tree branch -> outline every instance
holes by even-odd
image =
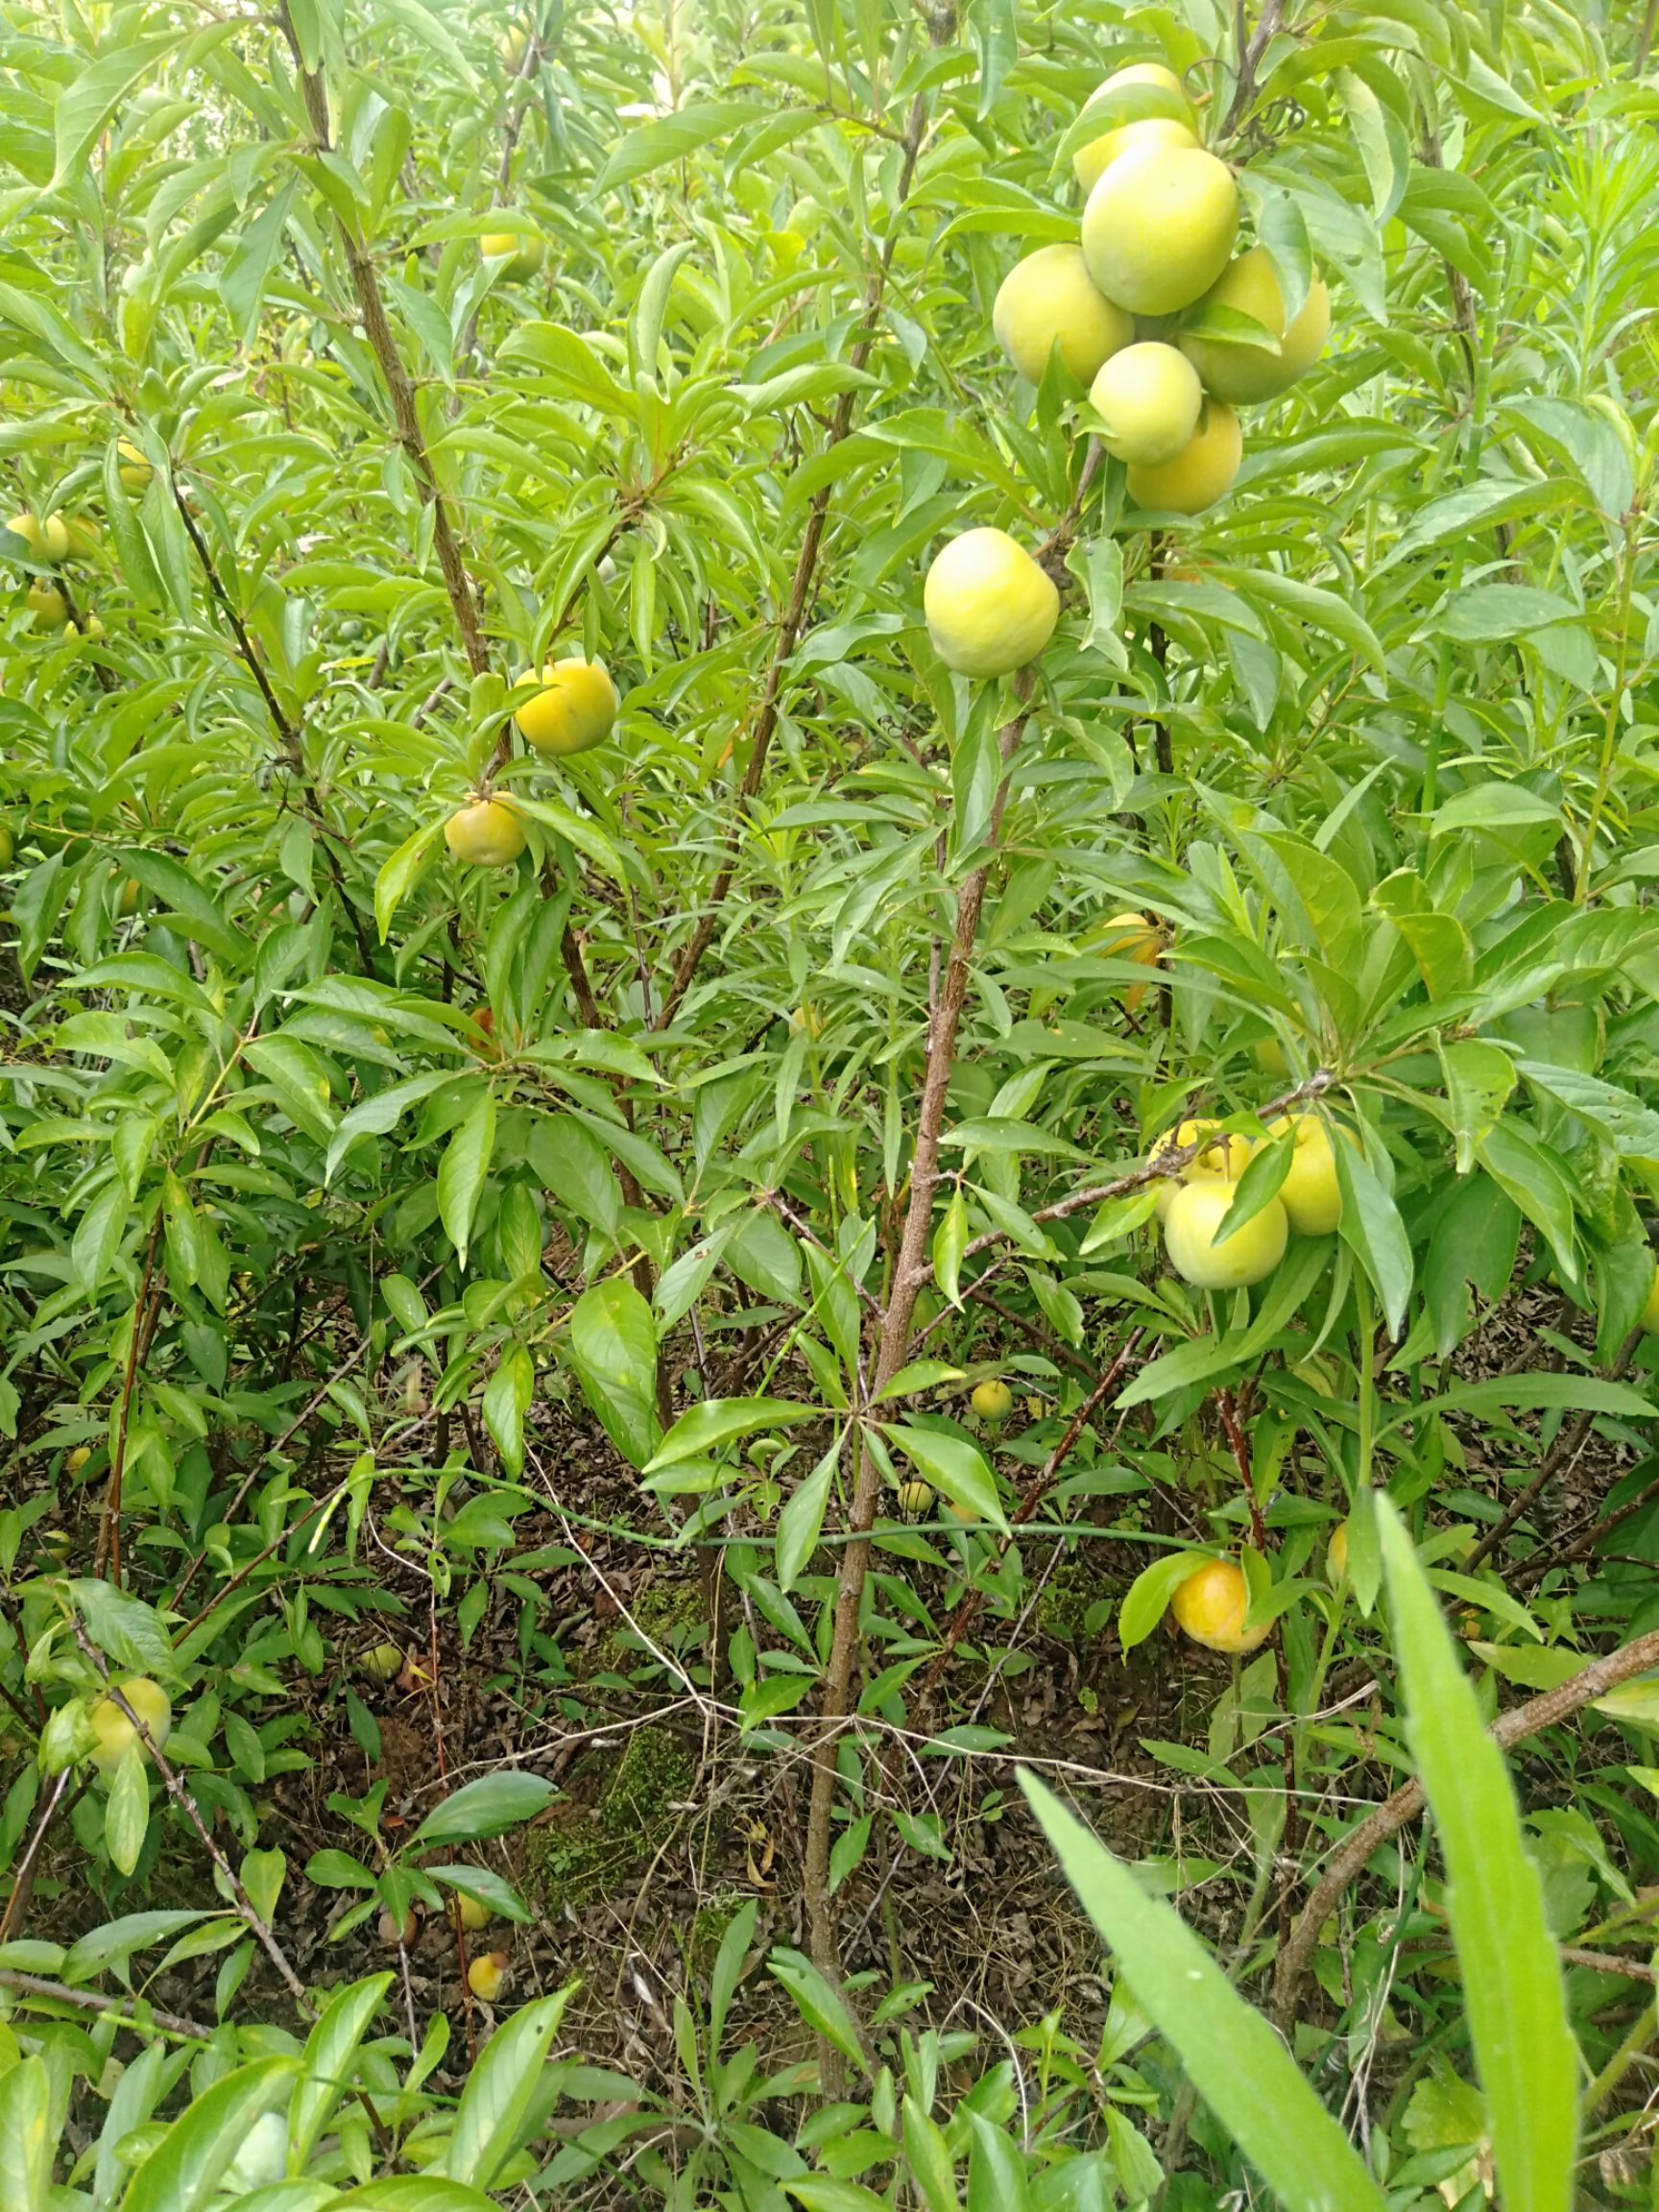
[[[1559,1435],[1544,1459],[1537,1474],[1498,1520],[1479,1539],[1462,1562],[1460,1571],[1471,1575],[1502,1544],[1521,1519],[1528,1512],[1551,1480],[1559,1472],[1570,1469],[1576,1461],[1596,1415],[1586,1410]],[[1644,1333],[1636,1329],[1625,1340],[1610,1371],[1610,1380],[1619,1380],[1627,1370]]]
[[[151,2006],[144,2000],[133,1997],[115,1997],[89,1990],[72,1987],[58,1982],[12,1969],[0,1969],[0,1986],[26,1997],[34,1997],[84,2009],[127,2015],[118,2023],[141,2033],[150,2026],[191,2040],[208,2043],[216,2032],[188,2018]],[[140,2010],[149,2017],[137,2017]]]
[[[1289,2034],[1304,1980],[1324,1923],[1375,1851],[1417,1815],[1424,1804],[1423,1785],[1415,1779],[1399,1789],[1358,1825],[1338,1847],[1303,1908],[1278,1959],[1271,2013],[1282,2033]],[[1500,1715],[1488,1732],[1503,1749],[1573,1716],[1621,1683],[1659,1664],[1659,1629],[1597,1660],[1565,1683]]]
[[[422,502],[432,509],[434,547],[469,669],[476,675],[489,669],[489,656],[479,622],[477,602],[451,523],[448,503],[439,485],[421,425],[414,386],[399,353],[370,256],[357,233],[337,214],[336,221],[366,337],[380,369],[392,408],[397,438],[414,470]],[[278,18],[298,72],[317,151],[331,151],[325,88],[321,76],[307,69],[284,1]]]
[[[904,1364],[917,1296],[929,1272],[926,1260],[943,1121],[990,866],[989,860],[965,878],[958,892],[953,936],[929,1030],[928,1056],[912,1158],[906,1212],[878,1341],[871,1392],[878,1393]],[[882,1473],[871,1453],[856,1451],[854,1496],[839,1575],[831,1644],[812,1754],[813,1772],[804,1875],[809,1943],[815,1963],[834,1984],[840,1981],[839,1948],[829,1886],[832,1819],[837,1779],[836,1746],[851,1707],[861,1599],[868,1568],[870,1537],[880,1498]],[[1022,710],[1000,733],[1000,753],[1005,767],[1022,733],[1032,679],[1027,671],[1021,677]],[[990,842],[998,841],[1006,777],[998,793]]]

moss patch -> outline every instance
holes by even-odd
[[[538,1877],[548,1911],[578,1910],[619,1886],[647,1864],[674,1826],[673,1806],[685,1798],[694,1779],[693,1764],[676,1737],[667,1729],[645,1727],[631,1732],[615,1766],[593,1804],[565,1803],[543,1832]]]
[[[1105,1623],[1101,1613],[1091,1619],[1092,1609],[1102,1605],[1112,1594],[1111,1584],[1091,1569],[1085,1557],[1079,1555],[1061,1560],[1038,1599],[1036,1618],[1039,1632],[1054,1640],[1075,1645],[1096,1636]]]
[[[638,1632],[637,1636],[627,1619],[617,1621],[593,1646],[593,1665],[602,1671],[618,1671],[651,1660],[641,1645],[641,1636],[660,1647],[677,1652],[701,1642],[703,1631],[703,1594],[697,1579],[657,1578],[630,1598],[628,1608]]]

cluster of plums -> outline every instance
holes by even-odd
[[[1335,1231],[1342,1207],[1331,1132],[1324,1118],[1313,1113],[1294,1113],[1271,1123],[1258,1147],[1241,1135],[1218,1136],[1171,1175],[1166,1173],[1157,1184],[1155,1200],[1169,1265],[1190,1285],[1207,1290],[1227,1290],[1257,1284],[1270,1274],[1284,1257],[1289,1235],[1325,1236]],[[1236,1199],[1238,1182],[1255,1150],[1287,1137],[1293,1146],[1290,1164],[1278,1192],[1229,1236],[1226,1224]],[[1214,1120],[1193,1119],[1183,1122],[1154,1146],[1151,1161],[1195,1143],[1218,1126]]]
[[[603,664],[578,656],[548,662],[541,670],[539,690],[515,711],[514,719],[528,747],[544,757],[566,757],[591,750],[608,740],[615,722],[619,699],[613,683]],[[528,841],[522,816],[510,796],[481,790],[446,820],[445,834],[449,852],[459,860],[472,865],[504,866],[516,862]],[[537,681],[532,671],[519,681]]]
[[[1197,116],[1174,72],[1160,61],[1121,68],[1099,87],[1084,114],[1100,113],[1102,132],[1077,149],[1072,163],[1086,197],[1079,245],[1052,244],[1028,254],[1005,278],[994,305],[994,333],[1013,367],[1032,382],[1042,381],[1056,351],[1069,373],[1089,390],[1094,430],[1109,454],[1125,464],[1128,495],[1147,514],[1191,516],[1214,504],[1233,485],[1244,450],[1237,407],[1274,398],[1297,380],[1323,350],[1330,325],[1329,290],[1316,273],[1292,312],[1272,258],[1262,244],[1232,256],[1242,210],[1234,172],[1200,143]],[[931,641],[946,666],[972,678],[997,678],[1025,666],[1046,647],[1059,616],[1059,592],[1042,565],[1004,531],[981,526],[952,539],[934,559],[925,582],[925,610]]]

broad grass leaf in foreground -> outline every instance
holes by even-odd
[[[1564,2212],[1572,2202],[1576,2123],[1576,2061],[1559,1960],[1548,1928],[1539,1876],[1524,1848],[1518,1805],[1503,1757],[1481,1723],[1475,1694],[1412,1544],[1390,1502],[1380,1496],[1377,1503],[1388,1594],[1405,1691],[1407,1739],[1434,1819],[1449,1881],[1448,1909],[1459,1960],[1477,2068],[1487,2102],[1502,2202],[1508,2212]]]
[[[1177,2052],[1193,2084],[1283,2204],[1292,2212],[1382,2212],[1384,2200],[1348,2138],[1312,2091],[1268,2022],[1239,1996],[1208,1951],[1169,1904],[1145,1893],[1129,1868],[1105,1848],[1044,1786],[1022,1770],[1020,1783],[1065,1872],[1144,2011]]]

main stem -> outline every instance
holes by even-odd
[[[876,1396],[905,1362],[918,1293],[932,1274],[928,1250],[946,1102],[991,863],[987,861],[966,878],[959,889],[950,949],[929,1026],[928,1053],[899,1252],[882,1318],[872,1387]],[[830,1902],[830,1868],[839,1741],[851,1711],[861,1603],[882,1479],[880,1467],[867,1451],[855,1450],[854,1489],[837,1588],[833,1631],[812,1755],[813,1774],[805,1850],[805,1891],[810,1950],[815,1963],[832,1982],[840,1981],[839,1944]],[[999,734],[1003,763],[1011,758],[1024,726],[1024,708]],[[998,835],[1006,781],[998,801],[992,841]],[[1030,678],[1021,677],[1022,701],[1030,694]]]

